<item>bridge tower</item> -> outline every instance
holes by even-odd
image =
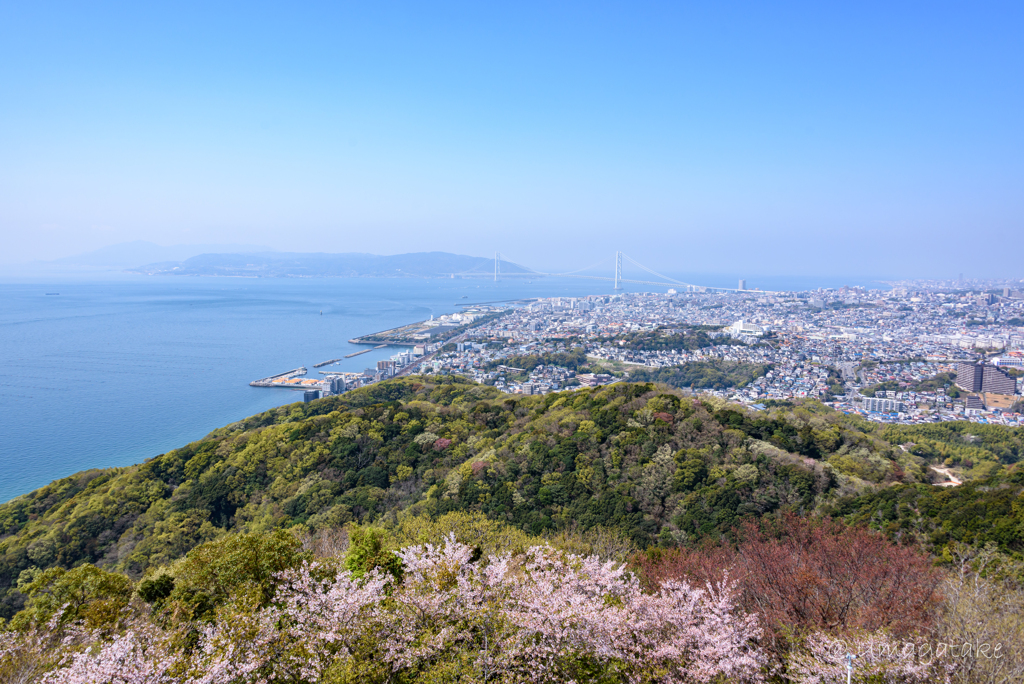
[[[621,289],[622,271],[622,251],[616,251],[615,262],[614,289],[619,290]]]
[[[495,283],[499,280],[500,270],[500,254],[497,252],[495,252],[494,278]]]

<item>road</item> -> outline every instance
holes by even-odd
[[[401,377],[412,374],[414,369],[418,368],[422,364],[431,361],[440,351],[440,349],[416,360],[399,371],[394,377]],[[462,342],[467,337],[469,330],[455,337],[445,341],[444,345]]]

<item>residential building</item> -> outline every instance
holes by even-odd
[[[962,389],[969,392],[977,392],[981,391],[984,371],[982,364],[968,363],[958,363],[956,384]]]
[[[868,411],[887,413],[900,412],[905,411],[904,403],[891,399],[869,398],[865,398],[863,402],[864,409]]]
[[[981,388],[981,392],[988,393],[1006,395],[1011,395],[1015,393],[1016,389],[1016,380],[1006,372],[994,366],[987,365],[983,367],[983,374]]]

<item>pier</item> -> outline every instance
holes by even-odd
[[[388,344],[380,344],[371,348],[358,351],[344,356],[345,359],[350,358],[373,351],[379,349],[389,346]],[[326,365],[325,363],[320,365]]]
[[[313,365],[314,368],[318,368],[333,364],[341,360],[340,358],[337,358],[318,363]]]
[[[400,346],[413,346],[423,341],[419,339],[413,339],[413,335],[420,333],[426,328],[427,320],[417,322],[378,332],[354,338],[349,340],[349,344],[371,344],[378,345],[382,343]]]
[[[305,367],[300,367],[295,369],[250,382],[250,386],[257,387],[267,387],[284,386],[282,381],[297,377],[306,375],[308,371]]]

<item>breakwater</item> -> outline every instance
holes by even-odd
[[[386,344],[380,344],[371,348],[358,351],[344,356],[344,358],[351,358],[363,354],[367,353],[374,350],[384,348],[390,345]]]
[[[257,387],[269,387],[278,386],[281,381],[287,379],[306,375],[308,371],[305,367],[295,369],[250,382],[250,386]]]

